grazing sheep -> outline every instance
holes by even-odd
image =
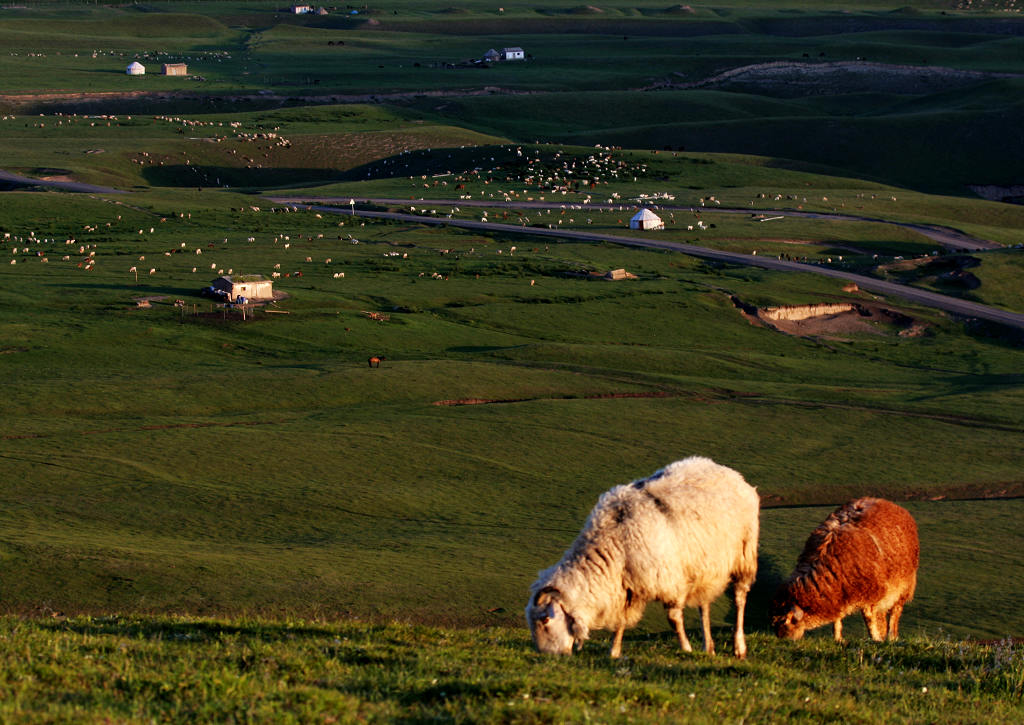
[[[692,651],[683,626],[683,610],[688,605],[701,609],[705,651],[715,653],[710,630],[710,606],[732,582],[737,613],[734,637],[734,654],[742,659],[746,654],[743,619],[746,596],[756,576],[759,496],[739,473],[703,457],[692,457],[670,464],[647,478],[613,488],[601,496],[579,535],[559,563],[541,573],[532,587],[525,615],[538,651],[551,654],[568,654],[582,646],[592,628],[615,631],[610,656],[619,657],[624,629],[637,624],[650,600],[662,601],[684,652]]]
[[[904,606],[914,596],[919,558],[919,544],[916,523],[905,509],[887,500],[875,498],[860,498],[846,503],[835,511],[810,534],[791,578],[780,586],[771,604],[770,614],[773,629],[778,636],[796,640],[806,631],[832,622],[835,641],[842,642],[842,618],[860,609],[873,640],[898,639],[898,623]]]

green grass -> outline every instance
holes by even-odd
[[[1016,21],[995,2],[978,11],[954,12],[934,2],[916,4],[908,11],[894,3],[864,3],[838,12],[800,2],[761,4],[756,8],[697,7],[693,13],[615,5],[580,13],[581,6],[564,2],[507,8],[505,14],[476,1],[445,8],[400,2],[389,12],[369,9],[361,15],[293,16],[271,7],[236,3],[167,3],[119,8],[47,5],[44,9],[6,11],[0,21],[0,39],[10,51],[0,59],[0,70],[8,80],[3,107],[35,113],[52,109],[145,114],[167,110],[223,108],[242,111],[271,105],[377,99],[412,109],[430,124],[467,127],[490,137],[756,154],[827,165],[851,175],[934,192],[969,195],[970,184],[1012,185],[1024,160],[1019,156],[1020,78],[982,78],[911,84],[847,82],[806,91],[746,83],[690,88],[691,84],[731,69],[774,60],[813,64],[866,58],[877,63],[1014,74],[1023,71],[1020,37],[1008,31]],[[518,44],[530,52],[530,61],[475,68],[464,64],[490,48]],[[30,98],[34,93],[142,92],[134,98]],[[155,76],[160,62],[186,61],[196,79]],[[126,77],[124,67],[135,58],[151,65],[145,77]]]
[[[4,93],[147,90],[185,95],[118,101],[114,119],[82,116],[110,111],[106,101],[39,101],[0,121],[0,169],[115,186],[132,194],[0,193],[0,311],[0,366],[5,380],[0,442],[0,567],[4,676],[0,680],[2,721],[585,721],[1019,721],[1021,713],[1020,599],[1024,381],[1019,340],[893,299],[883,300],[924,325],[918,338],[881,323],[866,331],[794,338],[747,322],[729,298],[760,306],[871,299],[820,277],[706,263],[673,253],[287,211],[259,193],[394,197],[446,213],[459,193],[491,201],[493,219],[505,194],[575,203],[669,192],[683,205],[714,197],[726,207],[844,212],[890,222],[935,223],[1014,246],[1024,225],[1020,207],[965,198],[965,183],[1017,184],[1018,78],[903,94],[877,90],[798,97],[750,88],[621,91],[690,80],[751,62],[854,59],[1018,72],[1020,43],[996,5],[965,13],[932,3],[859,2],[835,13],[798,0],[697,7],[693,14],[607,3],[599,14],[563,0],[495,9],[473,0],[446,8],[399,0],[384,12],[297,19],[264,4],[177,2],[118,7],[53,2],[2,11]],[[601,491],[694,453],[740,469],[763,497],[759,574],[748,608],[750,661],[680,655],[656,606],[627,638],[624,661],[607,659],[608,633],[597,633],[580,656],[560,661],[533,654],[521,614],[530,581],[566,550]],[[876,494],[902,501],[918,521],[923,549],[919,585],[896,644],[873,645],[853,617],[841,648],[823,628],[796,645],[767,634],[766,601],[792,567],[808,533],[846,498]],[[887,224],[788,219],[768,223],[706,212],[715,228],[691,236],[679,220],[662,236],[740,251],[829,258],[858,269],[935,249],[914,232]],[[271,276],[287,298],[243,321],[198,294],[220,272]],[[974,254],[979,286],[960,295],[1021,311],[1019,249]],[[594,188],[556,196],[556,185],[579,180],[595,145],[628,145]],[[530,221],[624,233],[618,213],[567,208]],[[535,58],[485,70],[437,65],[514,43]],[[487,86],[544,93],[426,96],[338,105],[332,96],[477,89]],[[149,65],[184,59],[205,81],[122,74],[136,55]],[[723,598],[711,614],[720,651],[727,650],[729,609]],[[622,267],[639,278],[612,284],[573,276]],[[924,267],[913,283],[954,292]]]
[[[665,636],[627,638],[624,659],[612,660],[593,643],[580,655],[557,659],[534,654],[524,630],[491,629],[464,631],[398,624],[376,625],[290,620],[111,617],[58,620],[0,620],[6,655],[0,714],[7,722],[87,722],[208,721],[381,722],[439,720],[455,722],[566,721],[636,722],[754,720],[893,722],[948,721],[1014,721],[1022,715],[1021,682],[1024,672],[1019,644],[967,644],[942,637],[909,637],[896,644],[851,643],[842,647],[820,638],[793,644],[752,634],[749,660],[739,663],[730,656],[685,655]]]
[[[767,504],[835,504],[855,495],[879,494],[902,499],[1019,495],[1023,422],[1019,348],[973,336],[935,311],[903,308],[929,326],[924,338],[904,338],[887,329],[835,339],[794,338],[748,324],[731,305],[730,294],[757,305],[801,304],[843,297],[835,281],[712,265],[671,253],[487,235],[407,224],[363,223],[305,212],[250,211],[251,198],[228,193],[165,192],[101,199],[51,193],[2,194],[6,224],[21,241],[5,242],[0,270],[0,324],[7,381],[0,453],[10,474],[2,508],[5,606],[12,611],[350,614],[466,624],[513,623],[532,575],[566,548],[600,491],[694,452],[709,455],[747,474]],[[1015,571],[1019,537],[1012,522],[996,524],[995,511],[1015,511],[1015,502],[918,504],[921,522],[936,518],[928,550],[936,551],[969,530],[977,545],[970,586],[962,583],[963,550],[936,558],[906,631],[943,631],[986,636],[1018,635],[1024,625],[1008,617],[1014,592],[998,596],[998,572]],[[228,319],[197,294],[220,270],[270,275],[280,263],[281,314],[258,313],[252,322]],[[828,508],[798,518],[782,509],[765,511],[765,587],[793,565],[795,551]],[[563,273],[622,267],[640,275],[629,283],[588,282]],[[973,591],[963,618],[951,621],[945,598]],[[438,406],[436,402],[471,398],[521,401],[502,405]],[[95,245],[95,270],[79,267],[81,245]],[[388,357],[381,370],[366,368],[371,353]],[[144,311],[133,300],[148,296],[163,297]],[[387,323],[366,318],[366,311],[387,313]]]
[[[908,284],[1010,310],[1024,310],[1024,302],[1017,284],[1024,261],[1024,254],[1018,246],[1012,249],[990,251],[967,256],[959,255],[941,256],[923,264],[918,260],[895,263],[879,267],[876,274]],[[951,273],[955,274],[958,269],[967,273],[969,282],[948,278]]]

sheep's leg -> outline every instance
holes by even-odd
[[[884,641],[886,637],[886,625],[885,612],[871,608],[864,608],[862,613],[872,641]]]
[[[842,618],[837,618],[833,623],[833,630],[834,640],[838,643],[843,643],[842,628]]]
[[[734,585],[734,599],[736,610],[736,617],[734,637],[734,653],[737,658],[745,659],[747,652],[744,630],[744,614],[748,588],[738,585]]]
[[[666,611],[667,617],[674,627],[676,632],[682,649],[686,652],[692,652],[692,648],[686,634],[684,627],[683,606],[666,606]]]
[[[889,616],[888,636],[890,640],[894,640],[898,639],[898,625],[903,609],[903,603],[898,601],[890,611]]]
[[[711,655],[715,653],[714,642],[711,634],[710,617],[710,603],[699,607],[701,613],[704,644],[705,652]]]
[[[612,645],[610,655],[613,658],[619,658],[621,655],[621,648],[624,630],[624,626],[620,626],[615,633]]]

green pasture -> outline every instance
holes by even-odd
[[[457,196],[486,201],[542,201],[565,208],[533,213],[492,207],[492,219],[541,226],[560,226],[629,235],[624,224],[644,195],[671,194],[670,204],[693,206],[698,211],[667,214],[665,238],[735,251],[795,257],[869,271],[884,257],[929,255],[940,247],[917,232],[889,224],[789,217],[761,223],[756,213],[795,211],[843,214],[893,222],[938,224],[1011,246],[1021,243],[1024,213],[1014,205],[931,195],[811,171],[800,166],[760,157],[679,153],[675,151],[627,151],[555,145],[493,145],[494,139],[456,127],[429,125],[409,113],[360,104],[244,113],[98,117],[69,114],[5,117],[0,123],[0,133],[6,141],[1,168],[43,178],[54,176],[161,194],[192,203],[202,195],[177,195],[182,188],[253,191],[274,189],[288,195],[408,197],[410,210],[423,198],[433,206],[445,199],[439,213],[453,213]],[[618,204],[618,211],[584,210],[585,202]],[[985,299],[990,290],[1010,289],[1007,284],[990,284],[974,299]],[[720,208],[747,209],[751,215],[717,213]],[[263,203],[237,196],[238,209]],[[467,206],[454,215],[474,217],[482,212]],[[9,221],[16,228],[17,210]],[[699,219],[710,229],[696,228]]]
[[[931,1],[866,0],[834,8],[793,0],[689,6],[551,2],[498,6],[467,0],[446,6],[410,0],[321,16],[294,16],[260,0],[99,5],[64,0],[0,9],[0,171],[109,186],[126,193],[0,192],[0,469],[0,613],[6,677],[0,678],[0,721],[586,721],[1019,721],[1021,706],[1020,608],[1024,382],[1019,334],[843,286],[838,280],[701,261],[676,253],[528,235],[530,225],[631,235],[625,224],[639,204],[675,205],[659,238],[841,266],[1020,312],[1024,212],[1019,205],[978,200],[967,185],[1015,186],[1022,163],[1020,77],[827,82],[805,92],[780,84],[688,85],[745,64],[852,61],[1008,74],[1024,73],[1020,24],[1006,0],[976,0],[969,12]],[[749,660],[729,657],[730,606],[724,597],[712,610],[719,656],[681,655],[657,606],[627,636],[623,660],[608,660],[609,633],[601,632],[572,660],[535,655],[521,615],[530,582],[567,549],[601,492],[695,453],[740,470],[762,496],[759,576],[748,605]],[[842,501],[870,494],[899,500],[917,519],[922,546],[919,586],[896,643],[872,644],[856,616],[846,622],[847,645],[835,646],[826,627],[793,644],[769,635],[765,608],[813,529]],[[793,336],[749,321],[738,308],[842,302],[882,305],[903,317]],[[268,200],[270,196],[394,199],[393,210],[518,224],[524,234],[366,220]],[[200,295],[216,276],[272,276],[279,300],[241,312]],[[942,225],[1007,248],[951,255],[904,223]],[[478,69],[459,62],[515,44],[531,59]],[[156,76],[162,62],[186,62],[197,79]],[[864,221],[795,218],[790,211],[848,214]],[[637,277],[620,283],[595,278],[621,267]],[[123,74],[135,58],[150,68],[142,79]],[[548,210],[512,208],[523,200],[547,202]]]
[[[889,301],[928,327],[922,337],[902,337],[895,326],[830,338],[798,338],[750,325],[733,307],[731,295],[755,305],[803,304],[846,298],[834,280],[707,264],[678,254],[347,219],[304,211],[251,210],[246,196],[184,190],[105,198],[26,192],[2,194],[4,233],[0,312],[6,396],[0,455],[8,475],[1,516],[5,606],[11,612],[180,612],[416,619],[437,623],[518,625],[524,592],[537,571],[553,562],[568,545],[600,492],[691,453],[705,454],[740,470],[757,486],[764,502],[761,587],[751,613],[756,631],[772,586],[790,570],[803,539],[834,505],[852,496],[871,494],[913,500],[926,552],[917,604],[907,613],[906,632],[994,637],[1019,634],[1021,623],[1009,617],[1020,545],[1015,501],[957,501],[1019,494],[1022,423],[1020,350],[992,337],[973,337],[939,313]],[[288,298],[244,321],[197,295],[220,272],[270,274]],[[623,267],[639,279],[611,284],[566,275]],[[367,368],[371,353],[387,357],[380,369]],[[438,405],[466,400],[505,401],[478,405]],[[644,628],[665,630],[654,613]]]
[[[943,636],[909,636],[894,644],[850,643],[842,648],[822,639],[793,643],[774,640],[759,632],[749,636],[750,658],[739,663],[729,655],[683,655],[666,635],[627,637],[624,659],[612,661],[595,643],[571,658],[542,657],[532,651],[525,629],[456,630],[399,623],[376,625],[287,619],[118,616],[48,620],[4,619],[0,624],[7,678],[0,684],[0,716],[11,722],[75,721],[79,722],[214,721],[244,720],[265,721],[380,722],[438,720],[457,722],[663,722],[667,720],[706,723],[743,719],[799,721],[846,720],[868,723],[963,720],[1005,722],[1020,719],[1022,663],[1019,646],[1006,641],[982,644],[955,641]],[[716,631],[724,647],[726,632]]]
[[[54,110],[144,115],[187,110],[227,112],[343,101],[382,101],[399,105],[395,112],[435,127],[461,127],[491,138],[751,154],[796,160],[833,173],[946,194],[971,195],[970,184],[1012,186],[1024,161],[1020,156],[1022,46],[1019,20],[997,1],[963,13],[938,4],[864,3],[838,10],[784,2],[742,8],[735,5],[643,7],[616,5],[596,8],[563,2],[498,9],[475,1],[443,8],[412,1],[350,14],[345,7],[327,16],[294,16],[271,4],[222,2],[105,6],[46,3],[0,13],[0,71],[7,80],[2,108],[31,113]],[[907,77],[884,72],[803,86],[732,81],[703,86],[699,82],[735,68],[780,61],[811,65],[859,60],[924,69]],[[472,66],[488,48],[520,45],[531,55],[527,62]],[[163,62],[188,62],[191,77],[163,77],[157,73]],[[123,68],[134,59],[148,64],[146,76],[126,77]],[[928,76],[933,68],[991,74],[977,77]]]
[[[600,144],[672,150],[733,152],[774,156],[814,164],[828,173],[862,177],[926,191],[961,194],[979,178],[993,180],[989,183],[1010,185],[1019,164],[1006,163],[1017,156],[1018,142],[996,147],[981,138],[1019,139],[1021,111],[1017,80],[1000,82],[1003,100],[989,105],[985,88],[960,91],[959,96],[981,93],[978,103],[959,108],[945,93],[906,109],[905,100],[894,96],[874,99],[855,93],[836,98],[766,99],[748,94],[710,90],[668,90],[651,92],[540,94],[523,97],[499,95],[416,101],[417,109],[511,138],[586,145]]]

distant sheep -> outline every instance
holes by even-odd
[[[759,503],[758,495],[739,473],[703,457],[692,457],[670,464],[647,478],[613,488],[601,496],[579,535],[559,563],[541,573],[531,589],[526,616],[537,650],[550,654],[569,654],[585,642],[591,629],[607,629],[615,632],[610,656],[620,657],[623,631],[639,622],[649,601],[662,601],[684,651],[692,652],[682,621],[686,605],[700,608],[706,653],[715,653],[710,630],[710,606],[732,582],[737,613],[734,637],[734,654],[742,659],[746,654],[743,619],[746,597],[756,575]]]
[[[781,585],[772,602],[770,613],[773,630],[778,636],[796,640],[806,631],[832,622],[835,641],[842,642],[842,619],[855,611],[861,611],[872,640],[898,639],[898,623],[904,606],[914,595],[919,558],[919,544],[916,523],[905,509],[887,500],[875,498],[860,498],[846,503],[831,514],[810,536],[789,580]]]

